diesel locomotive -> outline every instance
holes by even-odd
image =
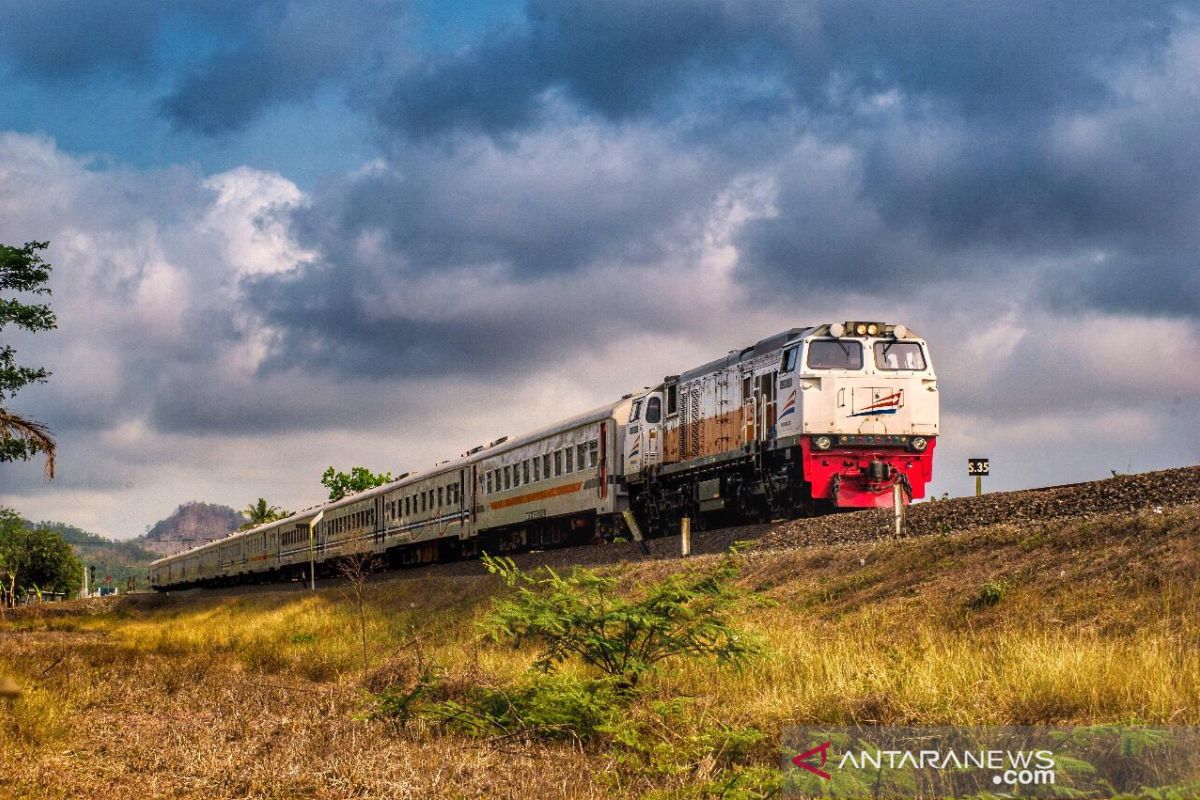
[[[375,553],[392,565],[425,563],[628,535],[626,510],[649,536],[673,532],[683,516],[700,525],[889,505],[898,486],[905,501],[922,498],[931,475],[938,432],[938,387],[925,340],[904,326],[874,321],[851,321],[790,329],[601,407],[518,438],[502,438],[421,473],[407,474],[395,481],[153,562],[150,583],[157,589],[288,579],[334,572],[340,560],[353,553]]]

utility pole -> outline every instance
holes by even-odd
[[[83,566],[83,582],[81,594],[81,598],[87,598],[90,596],[89,587],[89,568],[85,563]]]

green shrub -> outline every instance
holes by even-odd
[[[1000,603],[1007,591],[1008,587],[1003,581],[986,581],[974,596],[969,599],[967,605],[973,609],[980,609],[994,606]]]
[[[660,663],[673,658],[708,658],[738,666],[759,650],[759,644],[731,625],[732,612],[758,597],[733,585],[740,568],[734,553],[708,566],[671,575],[628,598],[618,594],[618,579],[579,567],[564,577],[549,569],[530,575],[519,570],[511,559],[484,557],[485,566],[516,591],[495,600],[481,627],[495,642],[534,643],[541,648],[526,679],[506,686],[489,686],[482,675],[453,676],[439,668],[422,666],[414,678],[411,673],[376,695],[372,716],[402,727],[416,721],[475,736],[503,738],[566,739],[601,747],[615,755],[621,774],[684,781],[688,797],[760,798],[769,796],[778,789],[777,770],[754,769],[751,753],[767,739],[761,731],[716,722],[687,699],[655,700],[645,688]],[[580,663],[592,675],[557,672],[569,660]]]
[[[665,660],[680,657],[711,657],[719,662],[738,665],[759,651],[758,643],[731,625],[730,615],[752,597],[733,584],[740,571],[736,556],[732,553],[709,567],[674,574],[645,589],[639,598],[627,599],[617,593],[617,578],[578,567],[565,577],[550,569],[531,574],[520,571],[511,559],[483,556],[484,566],[517,591],[495,602],[482,627],[494,641],[533,642],[542,648],[533,665],[545,673],[574,658],[616,681],[618,688],[630,689]]]
[[[536,675],[525,683],[505,688],[478,688],[462,701],[447,701],[430,706],[425,712],[428,717],[460,731],[474,735],[517,735],[541,739],[591,739],[623,715],[628,704],[628,694],[618,691],[612,679],[582,680],[571,676],[553,675]]]

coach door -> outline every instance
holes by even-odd
[[[374,499],[373,516],[373,541],[377,544],[383,541],[386,522],[384,514],[385,506],[385,495],[379,494]]]
[[[459,517],[460,531],[460,538],[467,538],[471,530],[467,523],[471,500],[468,496],[468,489],[472,484],[467,469],[463,468],[458,471],[458,486],[456,491],[457,511]]]

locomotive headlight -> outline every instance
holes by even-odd
[[[928,444],[927,440],[923,437],[918,436],[913,438],[910,442],[911,447],[920,453],[926,449]]]
[[[867,325],[864,323],[858,323],[855,328],[855,332],[860,336],[865,335],[867,331]]]
[[[816,450],[825,451],[831,448],[833,443],[831,437],[827,436],[818,436],[813,439],[813,444]]]
[[[867,326],[867,333],[872,336],[876,335],[880,331],[876,324],[872,323]]]

